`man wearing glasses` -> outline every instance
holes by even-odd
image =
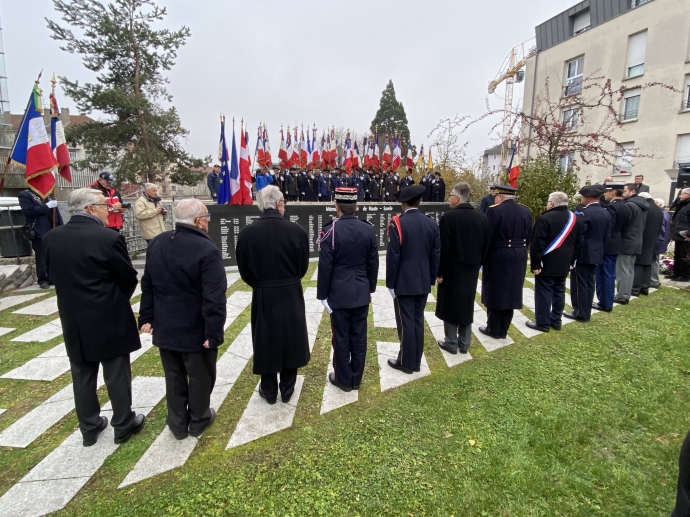
[[[72,216],[69,222],[48,232],[44,238],[46,267],[55,286],[64,339],[72,373],[75,406],[84,446],[94,445],[100,433],[107,429],[108,418],[100,416],[100,406],[97,394],[97,375],[101,364],[113,412],[111,423],[116,444],[124,443],[145,426],[144,414],[136,415],[131,409],[132,399],[130,353],[141,348],[136,322],[129,301],[137,284],[137,274],[131,263],[123,236],[106,228],[109,204],[101,193],[94,189],[84,188],[72,191],[69,200],[69,210]]]

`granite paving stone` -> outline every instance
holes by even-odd
[[[47,294],[46,292],[40,292],[42,293],[20,295],[12,296],[8,296],[0,299],[0,311],[19,305]]]
[[[433,312],[425,312],[424,315],[426,321],[431,331],[435,341],[445,341],[445,333],[443,321],[437,318]],[[459,353],[453,354],[445,350],[438,347],[448,367],[453,367],[464,362],[466,362],[472,359],[471,353],[463,354]]]
[[[62,335],[62,331],[61,322],[59,318],[46,323],[26,333],[12,339],[15,342],[46,342],[59,336]]]
[[[44,316],[48,316],[56,313],[58,310],[57,296],[53,296],[13,312],[13,314]]]
[[[320,414],[324,414],[344,406],[358,401],[358,390],[353,390],[349,392],[345,392],[332,384],[328,379],[329,374],[334,372],[333,363],[333,350],[331,347],[331,352],[327,370],[325,386],[322,399]]]
[[[424,353],[422,356],[420,367],[420,372],[415,372],[411,374],[407,374],[392,368],[387,363],[387,359],[397,359],[400,347],[400,343],[386,342],[376,342],[379,368],[381,392],[389,390],[431,374]]]

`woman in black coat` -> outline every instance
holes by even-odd
[[[309,246],[307,233],[298,225],[290,222],[284,218],[284,199],[279,190],[271,185],[260,191],[258,204],[263,213],[260,218],[241,230],[238,237],[236,252],[239,272],[244,282],[253,288],[251,315],[252,336],[254,349],[254,374],[261,375],[260,395],[272,404],[276,402],[278,389],[276,373],[280,373],[280,390],[283,403],[287,402],[293,393],[298,368],[308,365],[310,357],[305,311],[305,305],[301,281],[308,269]]]

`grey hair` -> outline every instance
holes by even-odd
[[[469,203],[471,200],[471,189],[470,185],[465,182],[459,182],[452,188],[452,193],[458,196],[461,203]]]
[[[69,213],[72,214],[86,213],[86,207],[90,205],[98,204],[103,196],[101,192],[97,190],[89,188],[80,188],[73,191],[70,195],[68,205]]]
[[[567,194],[563,192],[557,191],[550,194],[548,200],[554,204],[554,207],[567,206],[569,199]]]
[[[158,188],[156,184],[150,183],[145,183],[144,186],[144,190],[147,191],[151,189],[156,189]]]
[[[662,208],[665,207],[665,203],[663,199],[661,198],[655,198],[654,200],[656,205]]]
[[[174,210],[175,220],[180,223],[194,225],[197,218],[207,214],[207,209],[203,202],[195,198],[187,198],[178,202]]]
[[[690,194],[690,188],[685,188],[681,190],[681,193],[684,194]]]
[[[643,192],[638,194],[640,198],[641,197],[647,199],[652,199],[652,195],[647,192]]]
[[[263,188],[258,194],[257,199],[257,203],[258,207],[262,212],[268,209],[275,209],[277,202],[283,199],[283,195],[278,187],[270,185]]]

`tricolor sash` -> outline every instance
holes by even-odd
[[[568,214],[569,218],[564,228],[555,239],[546,249],[543,255],[546,255],[551,252],[561,247],[574,227],[576,223],[576,215],[569,211]]]

